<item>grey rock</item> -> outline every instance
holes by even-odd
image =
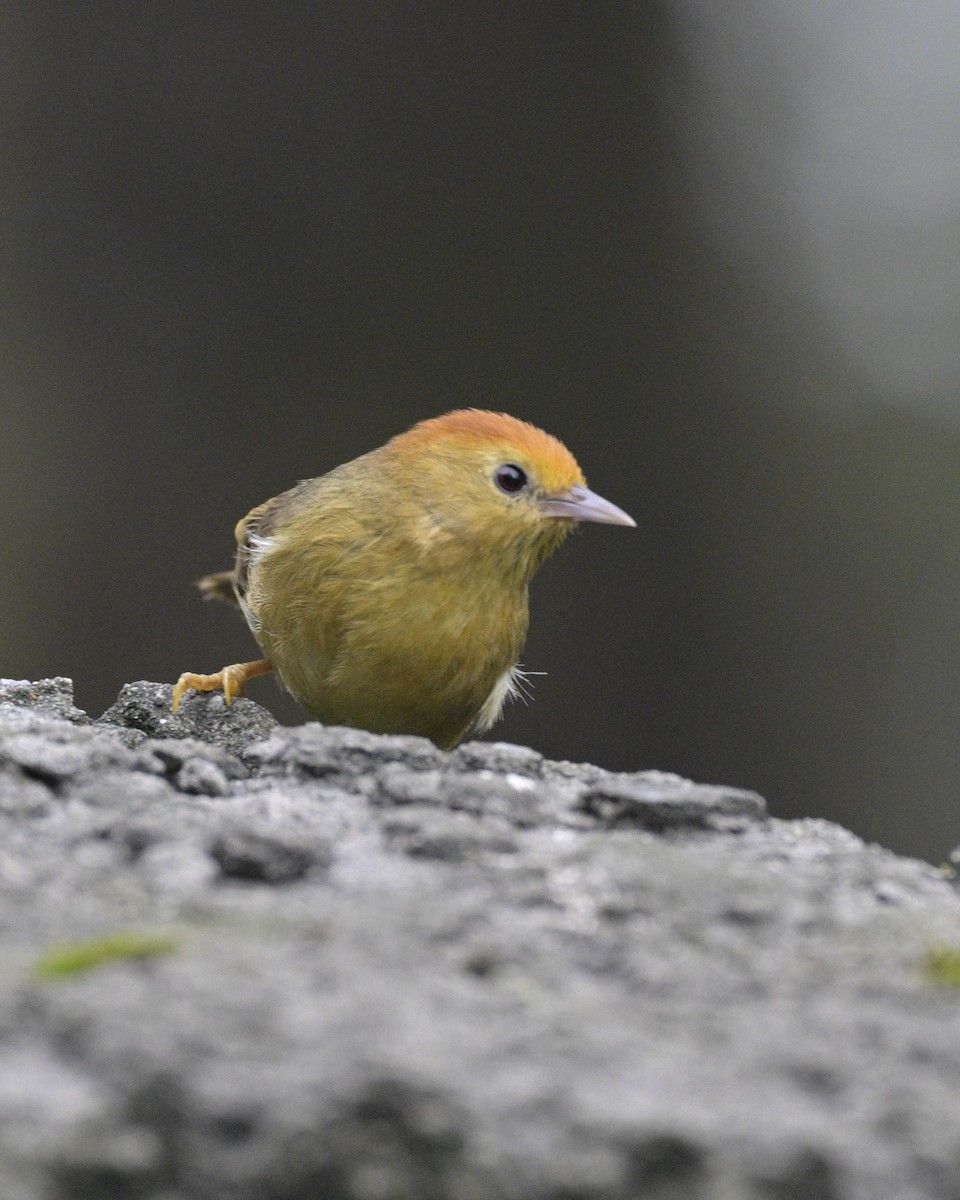
[[[227,796],[230,791],[229,778],[218,764],[199,758],[191,758],[180,768],[175,777],[178,790],[186,793],[217,796]]]
[[[164,812],[171,804],[174,794],[171,784],[156,772],[140,769],[117,770],[106,768],[95,775],[73,781],[68,793],[71,803],[88,810],[100,809],[114,816],[128,816],[152,812]]]
[[[48,811],[51,800],[51,791],[38,781],[25,778],[22,772],[8,764],[0,769],[0,812],[7,816],[24,817],[39,815]]]
[[[383,831],[393,846],[412,856],[458,862],[473,861],[480,852],[511,853],[517,850],[517,842],[505,832],[495,827],[491,828],[471,815],[436,808],[411,805],[384,822]]]
[[[661,772],[649,771],[630,775],[613,775],[589,785],[580,798],[579,807],[608,826],[627,824],[658,831],[680,827],[731,827],[730,818],[754,820],[765,816],[766,808],[763,798],[745,790],[694,784],[678,776]]]
[[[471,770],[485,770],[494,772],[520,774],[538,777],[543,774],[544,762],[543,756],[531,748],[502,742],[491,743],[469,742],[458,747],[451,755],[451,762],[457,767],[462,767]]]
[[[25,732],[17,727],[5,737],[0,729],[0,762],[18,767],[25,775],[54,784],[78,776],[117,767],[133,767],[135,755],[115,740],[89,726],[78,726],[48,721]]]
[[[379,803],[395,805],[420,804],[440,804],[443,775],[439,769],[415,770],[402,763],[389,763],[378,770],[376,774],[376,787],[373,795]]]
[[[210,853],[224,877],[249,881],[276,884],[302,879],[312,867],[328,866],[332,858],[330,846],[323,840],[306,841],[246,828],[235,828],[218,833],[211,842]]]
[[[139,838],[132,832],[134,853],[138,856],[140,874],[147,887],[157,892],[198,895],[217,878],[220,869],[215,859],[203,846],[182,841],[166,841],[156,836],[153,830],[148,830]]]
[[[426,739],[409,736],[381,736],[362,730],[308,723],[298,728],[277,729],[268,739],[247,749],[244,758],[257,766],[262,773],[317,777],[336,775],[356,776],[373,769],[383,763],[400,762],[415,769],[428,769],[442,762],[441,752]]]
[[[139,731],[153,739],[186,738],[198,737],[205,742],[237,754],[253,742],[267,737],[278,725],[275,719],[260,706],[244,698],[236,699],[228,707],[221,694],[187,694],[176,714],[172,712],[172,685],[140,682],[125,685],[114,704],[100,716],[98,723],[117,726]]]
[[[142,751],[155,755],[169,776],[177,777],[185,766],[202,762],[216,766],[228,780],[247,778],[250,772],[239,757],[216,744],[210,745],[193,737],[174,740],[149,739],[142,744]]]
[[[445,755],[425,741],[317,726],[282,730],[254,704],[193,696],[173,719],[166,685],[130,684],[107,718],[91,724],[66,712],[65,688],[0,683],[0,713],[0,1195],[5,1200],[207,1200],[421,1200],[937,1200],[958,1197],[960,1138],[960,990],[947,985],[953,957],[960,963],[960,902],[950,872],[892,855],[827,822],[771,820],[758,796],[653,772],[614,775],[589,764],[549,763],[527,748],[475,742]],[[97,965],[40,978],[36,963],[54,948],[78,944]],[[169,954],[138,954],[138,937],[171,937]]]
[[[391,763],[377,770],[372,798],[376,802],[395,805],[433,804],[453,810],[482,814],[488,821],[496,817],[510,825],[531,827],[541,822],[547,813],[555,808],[566,807],[577,792],[546,788],[535,778],[509,770],[504,774],[488,769],[475,770],[463,769],[463,759],[451,756],[451,761],[441,769],[413,770],[401,763]]]
[[[74,705],[73,681],[63,676],[34,682],[0,679],[0,706],[7,705],[28,709],[33,715],[45,715],[81,724],[90,724],[90,717]]]

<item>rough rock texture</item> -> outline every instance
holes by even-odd
[[[611,775],[596,767],[546,762],[529,748],[474,743],[445,755],[425,741],[310,725],[284,730],[252,702],[192,697],[173,718],[166,685],[131,684],[99,722],[74,708],[69,680],[0,684],[0,1197],[4,1200],[493,1200],[912,1200],[960,1197],[960,991],[934,981],[930,951],[960,944],[960,904],[948,873],[886,853],[823,821],[770,821],[756,795],[655,774]]]

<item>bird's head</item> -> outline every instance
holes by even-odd
[[[532,425],[505,414],[468,409],[421,422],[388,444],[387,452],[415,492],[422,515],[422,539],[439,542],[455,539],[462,548],[512,553],[528,575],[557,547],[577,522],[586,521],[632,526],[636,523],[623,510],[590,491],[575,458],[559,440]]]

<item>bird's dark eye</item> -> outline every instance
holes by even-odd
[[[508,494],[516,494],[526,486],[528,481],[526,473],[519,467],[513,464],[505,464],[498,467],[495,472],[494,478],[499,489]]]

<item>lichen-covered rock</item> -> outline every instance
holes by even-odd
[[[774,821],[751,792],[699,785],[657,772],[609,773],[596,766],[548,762],[528,748],[474,742],[446,755],[425,741],[315,725],[285,730],[251,702],[191,696],[173,718],[167,685],[133,683],[97,723],[73,709],[69,680],[0,684],[0,1196],[5,1200],[74,1200],[78,1197],[342,1200],[574,1200],[933,1200],[957,1196],[960,1102],[960,902],[948,873],[889,854],[824,821]]]

